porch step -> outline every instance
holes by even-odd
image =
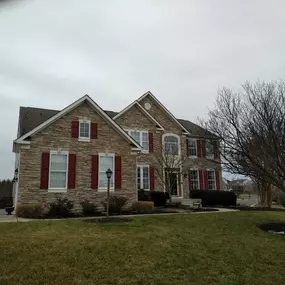
[[[202,200],[200,199],[185,199],[185,197],[182,201],[182,205],[191,206],[189,207],[194,207],[194,202],[197,206],[197,204],[201,204],[202,202]]]

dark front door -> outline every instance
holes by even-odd
[[[171,173],[167,174],[169,175],[169,184],[171,191],[171,195],[177,196],[177,189],[178,191],[177,186],[178,183],[177,178],[177,173]]]

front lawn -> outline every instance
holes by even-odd
[[[192,214],[164,216],[136,217],[132,223],[116,225],[108,224],[91,224],[76,220],[44,222],[0,223],[0,284],[45,284],[99,284],[119,284],[123,285],[134,284],[158,285],[177,284],[181,285],[196,284],[206,285],[211,284],[235,285],[240,284],[260,285],[273,284],[285,284],[285,276],[284,272],[285,264],[285,236],[264,233],[255,225],[259,223],[271,221],[285,221],[285,213],[271,212],[234,212],[228,213]]]

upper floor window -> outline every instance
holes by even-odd
[[[88,140],[90,140],[90,121],[88,120],[80,120],[79,123],[79,139]]]
[[[215,171],[213,170],[208,170],[208,189],[211,190],[216,190],[216,182]]]
[[[143,151],[149,152],[149,139],[148,132],[144,131],[135,131],[129,130],[131,131],[127,131],[130,136],[139,144],[142,146]]]
[[[206,157],[209,158],[213,158],[214,156],[214,150],[213,143],[209,141],[206,141]]]
[[[190,156],[197,156],[197,141],[194,139],[190,139],[188,140],[189,144],[189,152]]]
[[[167,154],[178,155],[179,151],[179,143],[178,137],[172,135],[168,135],[164,137],[164,148]]]

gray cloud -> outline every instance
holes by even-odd
[[[0,6],[0,95],[1,109],[0,178],[12,177],[14,160],[11,150],[17,129],[18,111],[20,105],[60,109],[87,93],[104,108],[119,111],[149,89],[177,116],[195,121],[198,116],[205,116],[208,108],[213,107],[217,88],[223,85],[236,89],[246,80],[271,80],[284,76],[285,20],[284,13],[285,1],[250,0],[236,1],[221,0],[173,1],[159,0],[155,1],[115,0],[111,1],[73,0],[21,0]]]

